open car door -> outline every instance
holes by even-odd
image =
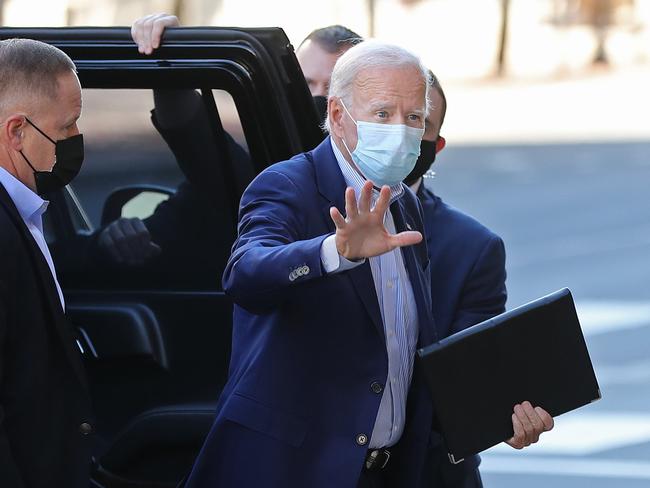
[[[139,54],[127,28],[68,28],[18,29],[0,28],[0,38],[23,37],[49,42],[67,53],[75,62],[84,93],[84,108],[80,125],[86,141],[86,159],[81,173],[69,188],[49,196],[51,202],[44,228],[66,299],[68,317],[76,329],[90,380],[96,418],[94,429],[97,441],[93,481],[96,487],[174,487],[189,470],[211,424],[215,404],[227,376],[231,340],[232,306],[221,287],[221,275],[236,233],[236,215],[242,190],[265,166],[316,146],[323,139],[316,110],[288,39],[281,29],[193,28],[167,29],[162,47],[149,56]],[[119,240],[124,225],[139,229],[140,244],[153,251],[144,260],[134,256],[129,241]],[[153,89],[161,100],[171,100],[164,118],[160,107],[151,115]],[[192,99],[192,107],[172,102]]]

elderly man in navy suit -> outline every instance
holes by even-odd
[[[230,377],[217,406],[216,419],[187,483],[188,487],[351,487],[422,486],[434,415],[430,396],[414,367],[415,349],[437,340],[432,311],[429,264],[418,199],[402,182],[413,168],[419,153],[428,109],[428,73],[416,56],[397,46],[368,41],[351,48],[337,61],[330,84],[327,125],[332,135],[314,150],[269,167],[252,182],[242,197],[237,238],[223,278],[224,288],[235,303]],[[538,437],[552,419],[541,411],[530,435]]]

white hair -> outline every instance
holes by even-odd
[[[425,86],[425,110],[427,115],[430,109],[429,92],[429,70],[423,64],[419,57],[407,50],[399,46],[374,40],[365,40],[346,51],[337,61],[332,73],[329,87],[328,100],[334,97],[342,99],[347,108],[351,108],[351,100],[354,83],[359,73],[367,69],[380,68],[413,67],[420,73]],[[329,112],[323,126],[325,130],[330,131]]]

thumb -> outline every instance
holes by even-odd
[[[423,237],[421,233],[417,231],[405,231],[395,235],[390,236],[390,244],[393,248],[402,247],[418,244],[422,241]]]

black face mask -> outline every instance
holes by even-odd
[[[327,107],[328,101],[327,97],[323,96],[313,96],[314,103],[319,117],[319,122],[321,125],[325,121],[327,114]]]
[[[21,150],[20,153],[34,173],[37,192],[40,196],[60,189],[64,187],[68,184],[76,177],[80,170],[84,159],[84,146],[82,133],[63,140],[55,141],[48,136],[40,129],[28,119],[26,118],[27,122],[49,141],[55,145],[55,163],[50,172],[44,171],[37,171]]]
[[[413,184],[429,170],[431,166],[435,161],[436,157],[436,150],[437,138],[434,142],[422,139],[420,149],[420,154],[417,160],[414,168],[408,176],[404,179],[404,183],[409,186]]]

